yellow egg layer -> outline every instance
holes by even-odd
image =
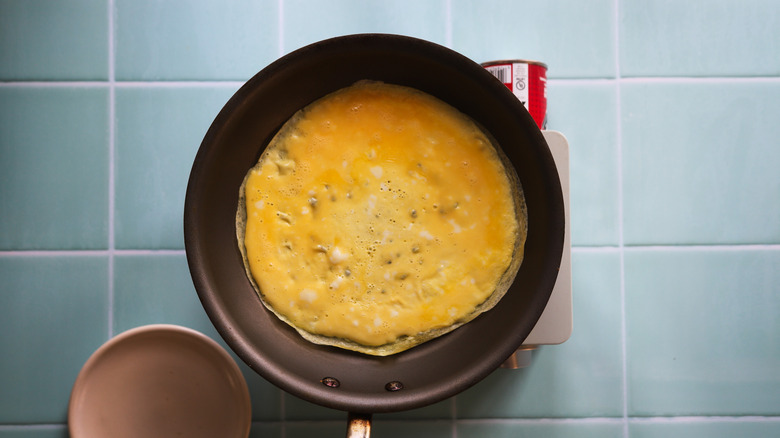
[[[514,193],[504,166],[487,137],[471,120],[434,97],[408,88],[373,82],[362,82],[321,99],[294,117],[275,138],[245,180],[246,224],[244,243],[248,265],[265,304],[297,329],[321,336],[343,339],[365,346],[379,346],[461,322],[490,297],[511,263],[519,230]]]

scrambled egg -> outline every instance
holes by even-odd
[[[525,235],[524,203],[515,175],[507,170],[489,139],[469,118],[439,100],[410,88],[376,82],[362,81],[316,101],[295,115],[278,133],[243,182],[237,221],[238,236],[248,273],[265,306],[311,341],[378,355],[394,354],[454,329],[492,307],[505,292],[519,267]]]

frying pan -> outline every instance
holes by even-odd
[[[192,167],[185,198],[184,229],[186,254],[194,285],[208,316],[231,349],[258,374],[289,393],[322,406],[350,412],[357,424],[371,416],[355,414],[385,413],[416,408],[435,403],[463,391],[491,373],[521,345],[543,311],[553,287],[561,259],[564,235],[564,210],[560,181],[549,149],[542,134],[524,107],[504,85],[471,59],[442,46],[412,37],[383,34],[356,34],[324,40],[296,50],[270,64],[242,86],[218,114],[204,137]],[[413,87],[439,98],[471,117],[493,136],[515,168],[524,192],[528,216],[528,231],[523,262],[512,286],[496,307],[449,334],[392,356],[376,357],[307,342],[264,307],[247,278],[235,237],[235,217],[240,185],[247,171],[253,166],[274,134],[296,111],[321,97],[365,78]]]

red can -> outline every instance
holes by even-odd
[[[525,60],[501,60],[482,63],[481,65],[502,82],[525,106],[540,129],[545,129],[546,125],[547,103],[546,85],[547,81],[547,65],[541,62]]]

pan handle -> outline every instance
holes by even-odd
[[[349,438],[369,438],[371,429],[372,414],[357,413],[349,412],[348,415],[348,425],[346,437]]]

